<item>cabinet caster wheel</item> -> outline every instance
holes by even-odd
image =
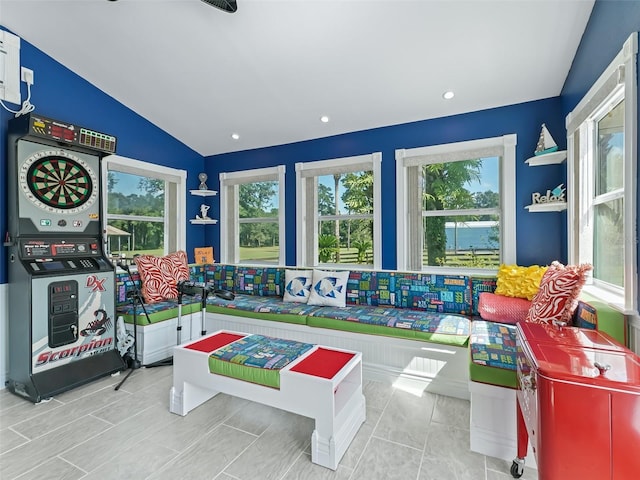
[[[523,475],[524,469],[524,463],[525,463],[524,459],[516,458],[515,460],[514,458],[512,465],[510,469],[510,472],[513,478],[519,478]]]

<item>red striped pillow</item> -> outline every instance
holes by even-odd
[[[179,281],[186,280],[190,278],[186,252],[182,251],[178,251],[162,257],[150,255],[141,255],[134,258],[141,281],[141,291],[146,303],[154,303],[170,299],[174,299],[178,297],[178,292],[176,286]]]
[[[579,295],[586,280],[586,273],[592,269],[592,265],[586,264],[565,266],[555,260],[545,273],[541,280],[539,289],[532,301],[526,320],[535,323],[545,323],[549,324],[555,321],[571,324],[571,317],[577,305]]]

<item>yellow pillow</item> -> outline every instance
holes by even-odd
[[[497,287],[494,293],[500,295],[512,297],[525,298],[531,301],[538,291],[541,280],[548,267],[543,267],[536,265],[526,267],[514,265],[508,265],[502,264],[498,270],[497,281]]]

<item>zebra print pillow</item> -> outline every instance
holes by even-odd
[[[151,255],[141,255],[134,258],[141,281],[141,292],[146,303],[154,303],[170,299],[175,299],[179,296],[176,286],[179,281],[190,279],[189,271],[186,252],[182,251],[178,251],[162,257],[158,257]]]
[[[579,295],[586,280],[586,273],[592,269],[590,264],[572,265],[565,266],[555,260],[541,278],[539,289],[532,301],[526,320],[531,322],[550,324],[554,322],[564,322],[570,325],[572,315],[577,305]]]

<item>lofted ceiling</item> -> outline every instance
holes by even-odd
[[[198,0],[0,0],[0,23],[106,93],[201,154],[209,155],[281,144],[559,96],[595,1],[591,0],[237,0],[238,11],[230,14]],[[40,78],[35,70],[34,97],[39,82],[54,80]],[[450,101],[441,97],[449,89],[456,94]],[[330,122],[319,121],[326,114]]]

